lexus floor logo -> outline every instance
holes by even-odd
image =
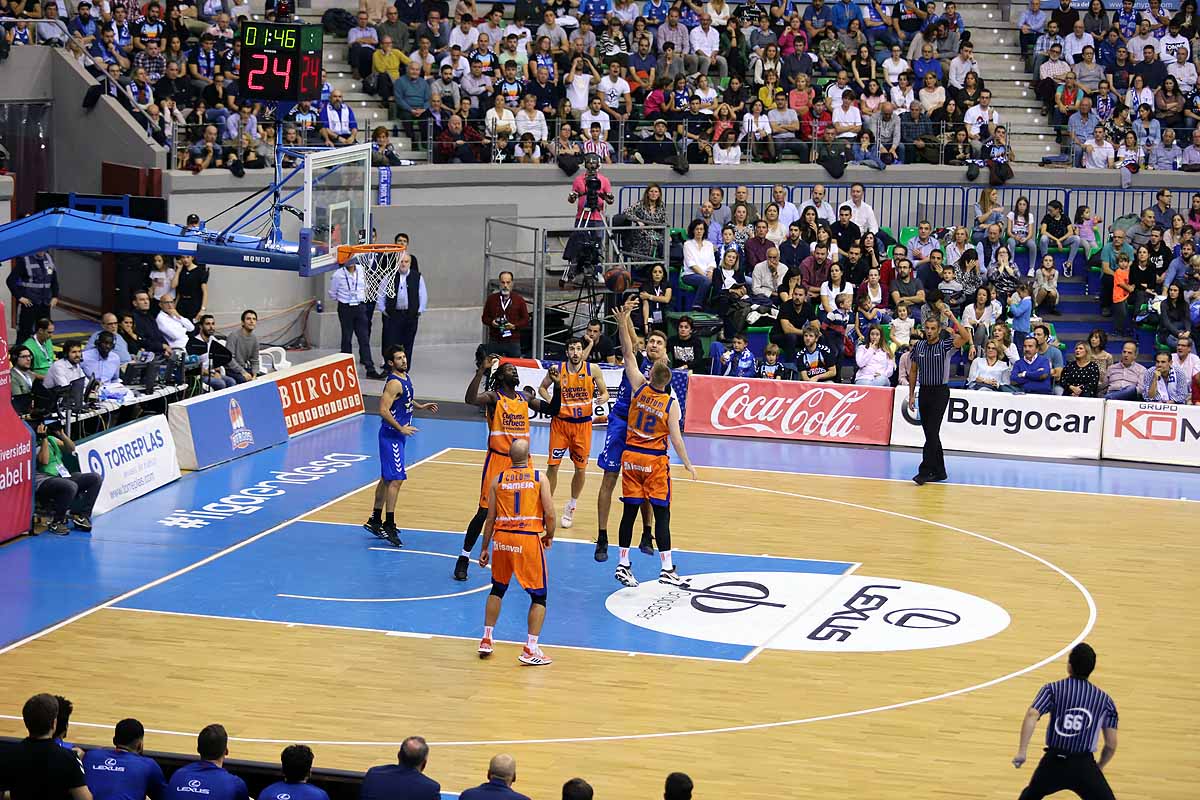
[[[924,649],[962,644],[994,636],[1008,627],[1011,618],[1003,608],[985,599],[951,589],[908,581],[852,575],[848,577],[806,573],[770,572],[704,573],[692,576],[690,587],[667,587],[653,582],[616,591],[606,600],[607,611],[630,624],[667,634],[718,643],[786,650],[837,652],[864,652]]]

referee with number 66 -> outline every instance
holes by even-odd
[[[912,346],[910,357],[908,407],[918,411],[925,438],[922,461],[917,473],[912,479],[917,485],[946,480],[947,476],[940,438],[940,429],[949,400],[949,382],[952,352],[970,342],[970,333],[962,327],[937,290],[933,291],[930,304],[934,312],[923,323],[923,337]],[[944,316],[953,334],[943,329],[941,320]],[[918,382],[921,390],[917,396]]]
[[[1049,712],[1045,753],[1019,800],[1037,800],[1060,791],[1072,791],[1084,800],[1114,800],[1114,795],[1102,771],[1116,752],[1118,715],[1113,698],[1087,680],[1096,664],[1096,653],[1087,643],[1079,643],[1069,654],[1067,678],[1043,685],[1026,714],[1021,727],[1018,752],[1011,762],[1018,769],[1025,763],[1027,748],[1039,718]],[[1100,733],[1104,738],[1104,746],[1098,763],[1092,756]]]

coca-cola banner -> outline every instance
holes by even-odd
[[[746,379],[693,375],[689,382],[685,427],[689,434],[698,433],[797,440],[885,445],[890,441],[892,421],[892,388],[756,379]]]

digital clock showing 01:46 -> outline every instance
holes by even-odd
[[[240,32],[241,50],[241,63],[239,73],[239,97],[263,101],[320,100],[323,50],[323,28],[318,25],[297,25],[248,21],[243,24]]]

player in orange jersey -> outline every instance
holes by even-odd
[[[511,466],[503,470],[490,485],[487,513],[479,564],[486,569],[491,561],[492,588],[486,604],[483,635],[478,647],[480,658],[487,658],[493,651],[493,630],[501,610],[502,599],[513,576],[532,598],[528,616],[527,641],[519,660],[522,664],[534,666],[549,665],[553,660],[541,651],[537,641],[546,615],[547,574],[544,550],[551,547],[555,526],[555,510],[547,476],[528,465],[529,441],[521,439],[513,441],[510,451]]]
[[[697,477],[681,437],[679,404],[670,392],[671,371],[665,359],[655,360],[650,368],[648,380],[637,366],[627,307],[616,311],[626,375],[632,389],[627,417],[627,429],[621,463],[623,513],[619,530],[619,563],[614,577],[625,586],[637,586],[638,582],[632,572],[629,552],[639,507],[647,501],[652,505],[655,521],[654,536],[659,549],[661,562],[659,583],[686,587],[687,581],[679,577],[673,564],[670,528],[670,508],[672,491],[667,443],[668,439],[694,481]]]
[[[455,580],[463,581],[467,579],[471,552],[482,531],[486,520],[490,487],[500,473],[511,466],[510,449],[514,441],[529,441],[529,411],[530,407],[552,416],[557,415],[561,407],[561,393],[556,366],[550,370],[554,385],[553,398],[548,402],[541,401],[530,386],[523,392],[517,389],[519,378],[515,364],[504,363],[496,370],[493,391],[479,392],[480,382],[498,359],[494,355],[483,359],[465,394],[465,402],[484,408],[489,431],[487,453],[483,467],[477,512],[467,527],[461,553],[456,562],[453,575]]]
[[[583,341],[572,336],[566,343],[567,361],[563,364],[559,375],[562,397],[560,413],[551,420],[547,474],[552,492],[556,489],[558,468],[564,456],[569,455],[575,469],[571,483],[571,498],[565,507],[561,520],[562,528],[571,528],[578,499],[585,484],[592,439],[592,415],[594,407],[607,408],[609,394],[599,365],[585,363],[583,355]],[[549,391],[554,382],[549,373],[539,388],[539,396],[546,402],[552,400]],[[606,421],[602,415],[597,421]]]

